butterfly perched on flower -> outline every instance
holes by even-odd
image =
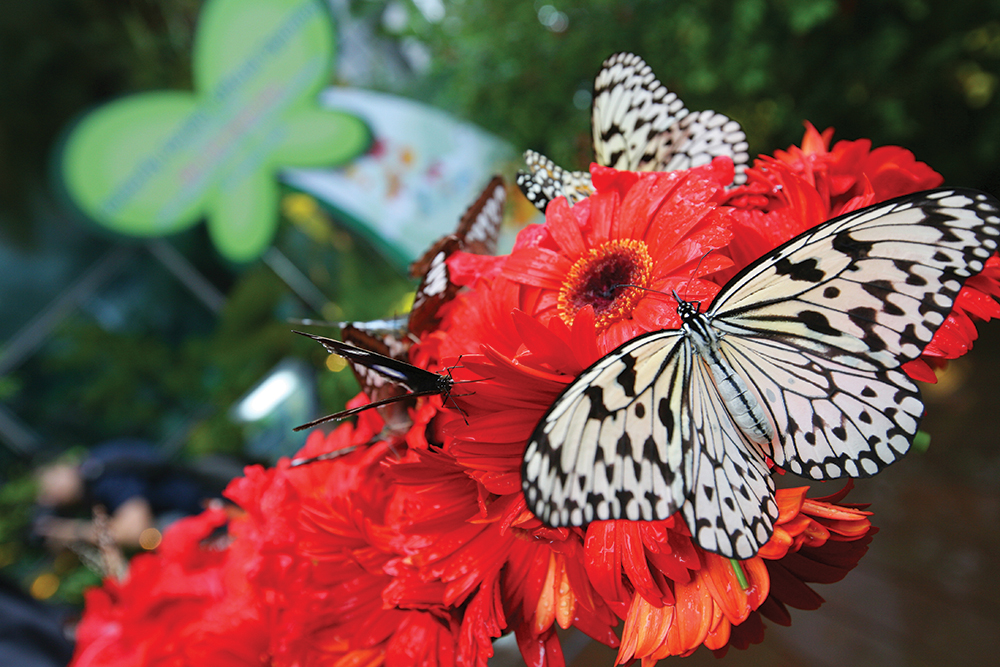
[[[746,136],[738,122],[713,111],[690,112],[675,93],[671,92],[656,78],[651,69],[642,59],[632,53],[618,53],[605,60],[595,80],[592,107],[592,139],[595,161],[600,165],[628,171],[672,171],[701,166],[720,156],[729,156],[735,164],[735,185],[746,181],[745,170],[749,157]],[[573,204],[594,192],[589,172],[565,170],[543,155],[530,150],[523,155],[530,171],[518,173],[517,184],[528,199],[543,212],[553,198],[563,196]]]
[[[695,541],[706,550],[729,557],[750,558],[768,540],[778,515],[768,463],[817,480],[872,476],[908,451],[924,411],[919,389],[900,367],[919,356],[948,316],[965,281],[982,270],[997,248],[1000,235],[1000,202],[988,195],[968,190],[942,189],[909,195],[843,215],[804,232],[743,269],[724,286],[707,309],[675,295],[682,328],[647,333],[625,343],[583,371],[558,397],[532,433],[522,464],[523,489],[529,509],[548,526],[578,526],[604,519],[663,520],[680,511]]]
[[[423,369],[398,359],[325,337],[298,331],[292,331],[321,343],[330,353],[339,355],[353,365],[358,365],[370,371],[370,375],[377,376],[404,390],[403,394],[393,394],[386,398],[320,418],[294,428],[295,431],[307,429],[326,422],[340,420],[365,410],[398,401],[401,396],[416,398],[421,396],[442,395],[446,398],[450,394],[453,383],[452,377]]]
[[[446,391],[417,391],[412,384],[418,383],[426,390],[438,381],[427,376],[444,377],[408,364],[410,346],[424,333],[433,329],[439,321],[438,310],[456,295],[460,288],[451,279],[446,260],[456,252],[461,251],[477,254],[494,254],[503,218],[507,190],[501,176],[494,176],[461,218],[454,233],[442,237],[420,258],[411,265],[410,274],[420,279],[410,314],[406,317],[366,322],[339,322],[343,343],[326,338],[305,334],[323,343],[330,352],[338,354],[347,360],[362,390],[373,402],[361,408],[325,417],[294,429],[299,430],[344,417],[371,407],[377,408],[386,425],[384,433],[388,435],[405,433],[412,424],[409,413],[417,397]],[[396,362],[395,366],[388,363],[387,359]]]

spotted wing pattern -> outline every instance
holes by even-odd
[[[744,269],[722,289],[706,314],[696,314],[712,333],[713,347],[744,381],[751,395],[740,398],[761,406],[774,431],[770,441],[757,446],[733,419],[733,398],[724,394],[687,329],[649,333],[628,342],[598,361],[570,384],[540,421],[528,444],[523,464],[523,486],[529,508],[550,526],[583,525],[595,519],[665,519],[679,509],[696,541],[704,548],[728,557],[750,558],[769,537],[777,512],[765,460],[816,479],[871,476],[907,452],[924,412],[918,389],[900,367],[921,354],[951,310],[966,279],[982,271],[988,258],[996,252],[1000,235],[1000,202],[985,194],[964,190],[936,190],[903,197],[839,217],[804,233]]]
[[[580,171],[567,171],[555,164],[550,158],[528,149],[524,154],[525,161],[529,168],[528,172],[518,171],[516,182],[524,194],[539,210],[544,211],[549,201],[560,196],[566,197],[571,204],[575,203],[592,194],[594,190],[589,173]]]
[[[923,410],[918,389],[899,366],[918,357],[947,318],[966,279],[983,270],[986,260],[997,251],[1000,219],[997,200],[976,191],[945,189],[910,195],[843,216],[810,230],[748,267],[721,290],[708,314],[722,335],[732,358],[771,414],[779,439],[768,453],[777,465],[816,479],[871,476],[904,454],[916,433]]]
[[[671,171],[701,166],[720,156],[729,156],[735,164],[734,185],[746,182],[745,170],[749,159],[747,137],[738,122],[714,111],[690,112],[678,97],[661,83],[642,59],[632,53],[619,53],[607,58],[595,80],[592,109],[592,138],[595,160],[599,165],[633,171]],[[529,150],[523,155],[530,171],[518,173],[517,184],[528,199],[544,212],[548,202],[563,195],[572,204],[594,192],[589,173],[564,170],[546,157]]]

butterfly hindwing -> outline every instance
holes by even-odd
[[[695,357],[685,389],[685,404],[677,419],[688,456],[684,466],[687,493],[682,512],[689,529],[697,542],[705,549],[727,557],[750,558],[769,538],[778,515],[777,506],[773,498],[774,486],[760,448],[749,442],[742,431],[731,418],[710,374],[700,360]]]
[[[729,337],[722,342],[729,359],[755,391],[770,415],[782,445],[769,448],[768,454],[778,465],[798,474],[818,479],[871,476],[906,453],[918,428],[923,410],[918,388],[901,369],[859,368],[835,362],[812,351],[775,340]]]
[[[687,169],[708,164],[716,157],[727,156],[733,160],[735,167],[734,185],[740,185],[746,182],[745,168],[749,158],[746,136],[739,123],[720,113],[707,111],[689,113],[661,134],[656,151],[656,160],[649,169],[655,171],[670,171]]]

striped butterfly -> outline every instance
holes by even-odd
[[[632,53],[618,53],[605,60],[595,80],[592,107],[592,140],[596,163],[604,166],[633,171],[668,171],[686,169],[706,164],[719,156],[729,156],[736,165],[735,185],[746,181],[744,170],[749,159],[746,137],[739,123],[713,111],[690,112],[678,97],[661,83],[642,59]],[[564,170],[539,153],[528,150],[524,156],[530,172],[518,172],[517,183],[528,199],[543,211],[551,199],[563,195],[573,204],[594,192],[589,172]]]
[[[527,505],[547,526],[578,526],[603,519],[662,520],[679,511],[700,547],[727,557],[751,558],[770,537],[778,512],[767,462],[817,480],[872,476],[908,451],[924,411],[919,389],[900,367],[919,356],[947,317],[966,279],[980,272],[998,246],[1000,201],[976,191],[943,189],[906,196],[844,215],[809,230],[743,269],[723,287],[704,314],[697,303],[677,299],[682,328],[647,333],[625,343],[589,367],[563,391],[538,424],[529,441],[521,468]]]

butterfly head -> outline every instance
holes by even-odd
[[[693,319],[699,313],[701,305],[701,301],[684,301],[679,295],[675,289],[672,293],[677,302],[677,312],[683,322],[687,323]]]

